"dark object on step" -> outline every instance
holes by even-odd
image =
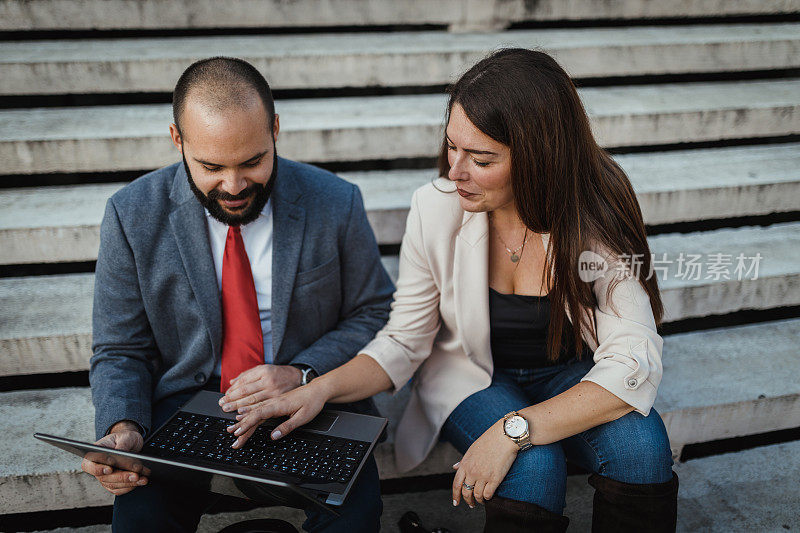
[[[418,515],[412,511],[407,511],[401,518],[398,523],[399,528],[401,533],[451,533],[447,528],[438,528],[428,529],[422,525]]]

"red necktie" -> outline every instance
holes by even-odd
[[[230,380],[235,378],[241,373],[253,367],[264,363],[263,338],[257,299],[250,263],[244,245],[239,226],[230,226],[227,235],[223,259],[222,278],[222,313],[223,327],[221,377],[221,392],[225,393],[230,385]]]

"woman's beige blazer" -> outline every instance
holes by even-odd
[[[400,252],[398,282],[389,322],[361,352],[373,357],[390,376],[396,392],[414,376],[411,397],[398,425],[395,444],[397,466],[403,472],[422,462],[434,446],[444,421],[462,400],[490,385],[493,367],[490,345],[488,269],[488,217],[486,213],[468,213],[460,207],[457,193],[437,190],[455,191],[454,183],[439,178],[435,183],[423,186],[414,193]],[[583,338],[594,352],[594,365],[582,380],[596,383],[614,394],[646,416],[653,405],[662,374],[661,356],[663,341],[657,332],[648,296],[637,280],[629,277],[620,282],[610,296],[619,315],[613,312],[606,298],[606,289],[611,279],[620,274],[619,264],[609,260],[610,268],[592,284],[598,303],[595,312],[599,346],[593,340],[591,332],[582,332]],[[543,245],[547,249],[550,234],[543,234]]]

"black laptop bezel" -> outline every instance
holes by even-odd
[[[158,476],[158,472],[174,472],[176,469],[186,474],[186,478],[207,479],[210,488],[213,476],[232,479],[238,488],[242,482],[268,485],[271,490],[277,492],[283,500],[277,504],[301,508],[305,507],[300,502],[306,503],[339,517],[339,513],[334,507],[315,497],[307,490],[298,486],[290,480],[280,480],[279,476],[271,475],[267,477],[241,472],[242,468],[237,468],[233,465],[225,465],[228,469],[224,469],[145,455],[139,453],[117,450],[84,442],[48,434],[35,433],[34,437],[38,439],[82,458],[91,453],[101,454],[115,457],[119,457],[137,462]]]

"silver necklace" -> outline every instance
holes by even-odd
[[[522,244],[516,248],[512,250],[503,240],[498,231],[496,231],[497,236],[500,241],[509,255],[510,257],[510,261],[515,264],[519,262],[521,258],[519,252],[524,251],[524,247],[527,242],[528,238],[527,231],[528,231],[526,226],[524,238]]]

